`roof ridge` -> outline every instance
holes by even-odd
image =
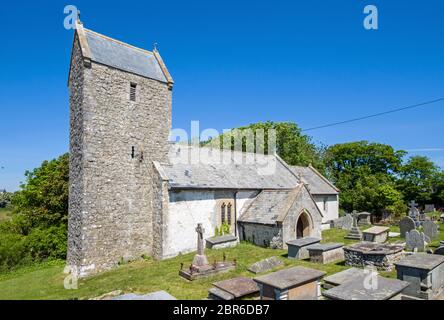
[[[153,55],[155,54],[151,51],[144,49],[135,46],[124,42],[110,37],[97,32],[90,29],[84,28],[83,28],[85,32],[89,32],[108,40],[109,40],[136,50]]]
[[[296,198],[300,193],[304,184],[300,184],[300,185],[294,188],[290,195],[287,199],[286,207],[284,209],[282,214],[280,214],[276,221],[281,222],[285,219],[289,212],[291,208],[291,207],[296,199]]]

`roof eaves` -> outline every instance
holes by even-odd
[[[167,80],[169,89],[172,90],[174,83],[174,81],[165,64],[157,49],[155,48],[153,51],[154,56],[156,59],[164,75]]]
[[[326,178],[316,169],[311,165],[309,165],[309,168],[316,174],[324,181],[329,185],[335,190],[339,193],[341,191],[335,186]]]

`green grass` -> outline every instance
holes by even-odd
[[[110,271],[79,281],[79,286],[77,290],[64,290],[63,280],[67,276],[63,273],[64,261],[54,261],[19,269],[13,272],[5,274],[0,274],[0,299],[16,300],[21,299],[86,299],[96,297],[115,290],[120,290],[124,292],[147,293],[163,289],[179,299],[202,299],[206,297],[213,282],[238,276],[254,277],[254,274],[247,271],[247,267],[253,263],[268,257],[277,256],[284,262],[284,266],[278,269],[299,265],[325,271],[329,275],[339,272],[348,268],[342,262],[323,265],[312,263],[308,261],[294,261],[286,258],[286,250],[275,250],[262,248],[246,243],[242,243],[234,248],[219,250],[206,250],[209,261],[221,260],[225,251],[228,260],[236,259],[238,263],[236,270],[223,274],[191,282],[182,279],[178,274],[181,261],[187,267],[193,259],[193,253],[162,261],[155,261],[151,259],[134,262],[119,266]],[[341,242],[347,244],[351,244],[357,241],[344,239],[347,230],[331,229],[323,232],[323,242]],[[440,224],[440,237],[430,245],[435,247],[440,240],[444,240],[444,225]],[[380,273],[385,277],[396,278],[396,271]],[[396,231],[398,227],[393,227],[391,231]]]
[[[297,265],[305,266],[326,271],[329,275],[347,269],[342,263],[321,265],[303,261],[297,261],[286,259],[286,251],[261,248],[247,243],[241,243],[238,247],[222,250],[205,250],[210,262],[216,259],[221,260],[224,251],[230,261],[236,257],[238,264],[237,269],[231,272],[191,282],[182,279],[178,274],[181,261],[187,266],[191,263],[194,253],[162,261],[147,260],[134,262],[120,266],[110,271],[79,281],[79,286],[77,290],[64,290],[63,281],[65,277],[63,273],[64,265],[63,260],[28,268],[24,271],[17,271],[13,273],[0,276],[0,299],[85,299],[95,297],[116,290],[127,292],[146,293],[161,290],[165,290],[180,299],[201,299],[206,297],[213,282],[241,275],[249,277],[255,276],[246,270],[249,265],[262,259],[273,256],[277,256],[286,264],[279,269]]]
[[[2,221],[9,220],[11,216],[12,212],[12,210],[8,208],[0,208],[0,222]]]

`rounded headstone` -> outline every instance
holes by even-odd
[[[408,217],[404,217],[399,223],[400,233],[402,238],[404,238],[406,237],[406,233],[416,228],[416,226],[415,222],[412,218]]]

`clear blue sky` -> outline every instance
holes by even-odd
[[[69,123],[67,81],[73,31],[63,29],[63,6],[74,3],[81,11],[85,27],[140,47],[151,49],[155,41],[175,81],[173,100],[173,126],[188,129],[192,120],[200,120],[202,128],[231,128],[259,121],[294,121],[304,128],[361,116],[444,96],[444,4],[442,0],[426,1],[323,0],[307,1],[127,1],[56,1],[2,2],[0,9],[1,30],[0,77],[0,188],[17,189],[25,170],[38,166],[43,160],[54,158],[68,150]],[[414,151],[430,157],[444,167],[444,101],[434,105],[340,126],[310,132],[314,140],[328,145],[362,139],[390,144],[399,149],[416,150],[437,149],[433,151]],[[376,4],[379,10],[379,31],[368,31],[363,28],[363,7],[368,4]]]

